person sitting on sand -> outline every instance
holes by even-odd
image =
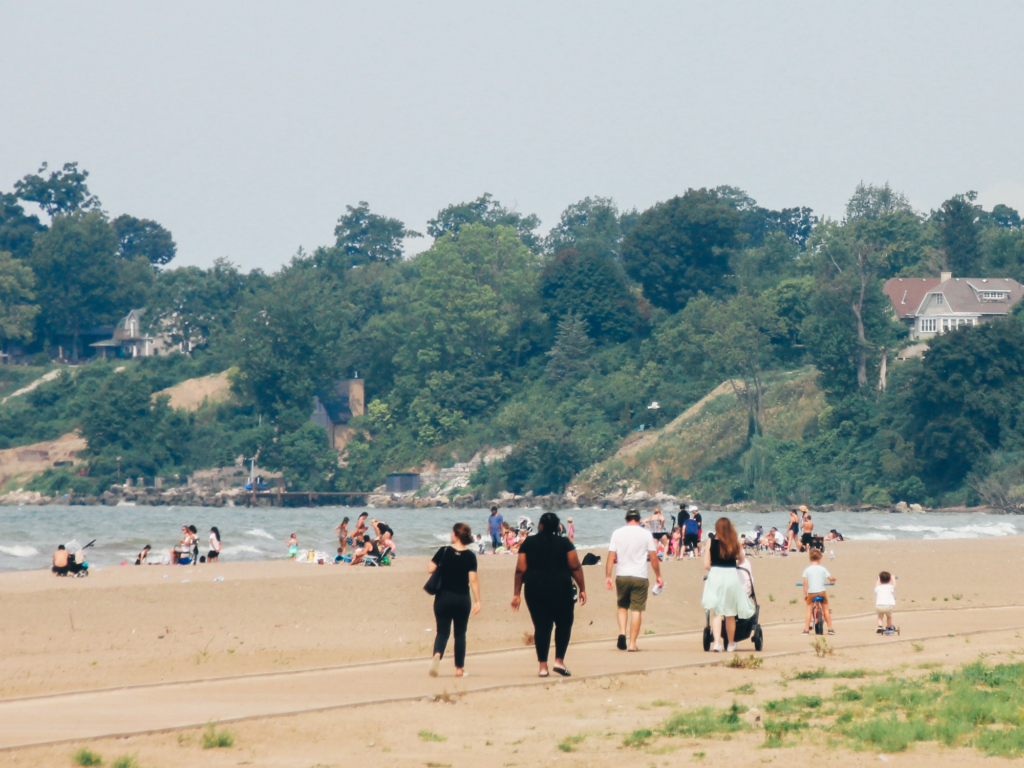
[[[289,559],[293,561],[296,560],[298,553],[298,542],[297,535],[293,533],[287,543]]]
[[[69,553],[66,549],[64,545],[59,545],[53,556],[52,572],[58,576],[66,576],[68,572]]]
[[[135,564],[136,565],[148,564],[148,556],[152,546],[148,544],[143,547],[136,559]]]
[[[831,529],[829,533],[824,537],[824,541],[828,542],[833,541],[837,541],[841,542],[844,541],[844,537],[835,529]]]
[[[344,554],[344,550],[341,546],[337,549],[337,553],[334,559],[334,564],[341,564],[345,562]]]
[[[368,535],[364,535],[363,538],[362,546],[354,551],[352,559],[350,564],[354,566],[363,564],[364,559],[368,556],[379,558],[380,554],[379,548],[376,542],[372,541]]]

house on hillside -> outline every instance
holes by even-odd
[[[146,334],[142,330],[141,319],[145,311],[144,309],[133,309],[115,327],[112,338],[90,344],[101,355],[105,358],[109,356],[124,358],[133,358],[155,356],[158,352],[156,339]]]
[[[937,335],[960,327],[977,325],[1008,314],[1024,295],[1024,286],[1010,278],[954,278],[951,272],[942,272],[939,278],[893,278],[886,281],[883,290],[889,299],[898,318],[908,329],[910,339],[924,342]]]
[[[355,378],[335,382],[328,388],[318,393],[314,398],[314,411],[311,417],[312,421],[326,430],[330,446],[341,453],[351,436],[353,430],[347,425],[352,418],[364,415],[365,411],[364,396],[365,398],[364,379]]]

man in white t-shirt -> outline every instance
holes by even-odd
[[[637,640],[641,629],[642,613],[645,609],[649,589],[648,566],[653,567],[659,589],[664,586],[656,553],[656,544],[651,532],[640,525],[640,512],[631,508],[626,515],[626,525],[613,532],[609,546],[609,552],[606,564],[606,587],[610,590],[615,589],[617,594],[619,636],[616,644],[620,650],[637,651]],[[629,642],[627,647],[627,623],[629,632]],[[613,566],[615,570],[615,577],[613,586]]]

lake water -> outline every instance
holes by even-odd
[[[95,539],[97,543],[89,551],[89,562],[94,568],[134,562],[135,555],[148,542],[155,553],[166,554],[179,538],[181,525],[194,524],[199,529],[203,553],[210,525],[220,528],[223,544],[222,561],[254,561],[287,558],[286,541],[292,532],[298,535],[301,552],[312,549],[333,553],[338,546],[332,531],[345,515],[353,519],[363,510],[393,527],[400,555],[429,555],[448,540],[451,527],[457,521],[467,522],[475,532],[486,534],[487,511],[446,509],[270,508],[28,506],[24,507],[0,507],[0,571],[48,568],[53,549],[74,539],[83,544]],[[814,514],[817,532],[823,533],[834,527],[850,540],[951,539],[1024,534],[1024,517],[965,513],[933,513],[913,515],[892,515],[884,513],[835,512]],[[586,508],[559,511],[560,518],[574,517],[576,540],[581,549],[606,546],[612,530],[623,523],[624,511]],[[736,512],[728,513],[741,532],[751,531],[755,525],[784,527],[788,520],[787,512],[756,513]],[[523,514],[536,522],[543,510],[505,510],[501,512],[510,523]],[[704,513],[704,531],[710,530],[719,513]]]

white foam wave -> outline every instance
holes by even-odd
[[[864,534],[850,534],[845,537],[850,540],[874,541],[893,540],[896,538],[894,534],[871,533]]]
[[[250,536],[264,538],[272,540],[275,540],[275,537],[270,534],[263,529],[259,528],[255,528],[245,532],[245,535]]]
[[[40,554],[38,549],[34,547],[26,545],[15,545],[13,546],[0,546],[0,552],[13,557],[31,557]]]
[[[232,546],[223,547],[221,553],[223,555],[227,555],[244,553],[259,554],[263,554],[263,551],[255,547],[244,545],[234,545]]]

